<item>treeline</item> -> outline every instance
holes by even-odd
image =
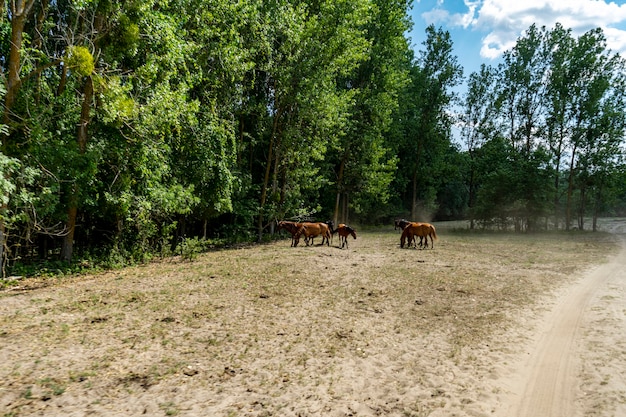
[[[504,54],[503,63],[496,68],[483,66],[479,72],[470,75],[461,118],[463,139],[466,145],[468,162],[468,205],[471,219],[504,225],[511,222],[517,230],[533,230],[547,228],[584,229],[586,217],[591,217],[595,231],[598,215],[624,215],[626,180],[624,168],[626,89],[625,61],[621,56],[607,49],[605,37],[600,29],[592,30],[577,38],[572,36],[571,31],[557,24],[553,29],[530,27],[513,48]]]
[[[418,220],[472,218],[472,224],[527,229],[582,226],[582,219],[590,213],[597,215],[624,205],[624,60],[607,49],[602,31],[592,31],[577,39],[560,26],[551,30],[531,28],[497,68],[483,67],[479,74],[470,74],[467,95],[455,93],[463,81],[463,68],[458,64],[449,33],[431,26],[426,28],[427,40],[414,53],[408,40],[410,0],[244,0],[24,1],[1,2],[0,43],[3,106],[2,145],[0,156],[0,257],[5,275],[31,261],[93,259],[120,264],[169,253],[189,239],[261,240],[273,233],[276,219],[312,217],[373,224],[404,216]]]

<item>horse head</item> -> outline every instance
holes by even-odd
[[[397,230],[399,227],[401,230],[404,229],[410,223],[409,221],[403,218],[401,219],[396,219],[394,222],[394,230]]]

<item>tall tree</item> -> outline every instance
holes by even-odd
[[[410,54],[408,44],[404,35],[410,26],[407,16],[407,9],[411,3],[406,1],[374,1],[369,10],[368,20],[361,26],[365,32],[365,39],[370,45],[367,51],[367,56],[349,76],[341,80],[342,86],[354,97],[346,127],[345,133],[340,137],[332,156],[334,164],[335,202],[333,216],[335,222],[348,221],[349,206],[357,212],[371,210],[384,204],[389,197],[389,188],[396,165],[392,147],[388,140],[393,115],[400,105],[399,100],[400,93],[407,84]]]
[[[9,17],[11,26],[8,59],[6,62],[6,76],[4,69],[0,73],[5,81],[4,92],[3,124],[9,124],[12,118],[11,115],[12,109],[21,85],[20,71],[22,60],[22,47],[24,32],[24,28],[27,19],[35,3],[35,0],[18,0],[9,2]],[[6,228],[4,214],[7,210],[8,195],[3,195],[0,200],[0,266],[4,272],[4,267],[6,240]],[[8,141],[8,135],[2,135],[2,145],[0,148],[0,153],[7,153]],[[3,180],[7,183],[11,183],[10,172],[8,169],[0,174],[4,176]],[[3,7],[0,11],[4,11]]]
[[[437,177],[438,166],[450,144],[453,119],[451,109],[457,98],[456,93],[451,89],[460,83],[463,75],[462,67],[457,63],[457,58],[453,53],[453,44],[449,33],[430,25],[426,30],[427,38],[424,44],[425,50],[421,51],[411,71],[411,83],[409,89],[412,103],[406,105],[412,106],[413,112],[407,115],[406,124],[410,127],[406,134],[405,142],[401,150],[405,157],[405,168],[410,174],[411,218],[418,218],[419,201],[422,200],[422,206],[433,208],[436,192],[432,179]]]
[[[468,89],[464,102],[463,111],[460,116],[461,126],[461,136],[464,141],[469,158],[467,185],[468,189],[468,202],[470,222],[470,228],[474,229],[475,223],[473,209],[476,204],[478,190],[480,181],[477,167],[480,149],[487,141],[493,139],[493,134],[496,130],[496,120],[497,114],[495,106],[497,95],[496,82],[498,78],[497,69],[483,64],[478,72],[470,74],[468,82]]]
[[[549,59],[549,65],[550,71],[546,80],[547,86],[545,99],[547,108],[546,119],[546,139],[553,168],[553,189],[554,193],[553,204],[554,225],[557,229],[561,218],[561,178],[566,155],[570,145],[570,139],[574,128],[576,107],[570,84],[572,80],[577,78],[579,69],[572,57],[575,40],[571,34],[571,30],[565,29],[558,23],[546,38],[547,47],[551,52]]]
[[[578,228],[584,228],[584,203],[590,170],[597,170],[592,161],[608,166],[613,160],[605,156],[619,150],[614,146],[623,139],[623,113],[615,113],[615,108],[620,108],[624,94],[618,89],[623,85],[624,63],[620,56],[612,54],[606,47],[606,40],[601,28],[587,32],[578,38],[572,51],[570,87],[573,103],[573,119],[570,140],[570,152],[565,219],[566,229],[570,228],[574,215],[574,192],[578,186],[580,193],[578,215]],[[599,154],[604,156],[599,158],[593,156]]]

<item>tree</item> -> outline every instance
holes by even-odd
[[[393,147],[388,138],[394,115],[399,106],[400,93],[409,81],[408,76],[410,53],[404,34],[410,27],[405,13],[411,2],[401,1],[375,1],[367,21],[363,25],[369,45],[366,59],[362,60],[347,77],[340,79],[341,85],[354,103],[349,109],[350,116],[331,156],[334,166],[335,199],[333,218],[336,223],[348,221],[349,207],[358,212],[376,211],[389,199],[389,187],[396,169],[396,158],[393,154]]]
[[[547,80],[546,99],[547,106],[546,121],[546,139],[553,168],[553,188],[554,192],[553,201],[554,226],[558,228],[561,215],[561,188],[562,166],[566,163],[565,158],[570,144],[569,140],[574,129],[575,103],[570,84],[577,76],[578,69],[572,58],[575,41],[571,34],[571,30],[566,30],[558,23],[546,39],[547,47],[551,52],[549,59],[550,72]]]
[[[585,210],[584,205],[588,182],[593,175],[591,171],[606,172],[615,159],[607,155],[618,155],[619,145],[623,139],[624,117],[623,112],[616,109],[623,109],[623,94],[619,88],[623,86],[624,72],[624,62],[619,55],[612,55],[606,48],[606,41],[601,28],[584,33],[577,41],[572,51],[571,67],[573,71],[570,83],[570,87],[573,103],[572,127],[570,141],[570,155],[565,220],[565,226],[569,230],[573,216],[574,192],[577,185],[580,190],[578,217],[578,227],[582,229]]]
[[[8,58],[6,65],[7,71],[6,78],[3,70],[2,75],[5,80],[4,93],[3,123],[6,125],[10,123],[12,108],[21,85],[20,71],[23,36],[25,23],[35,3],[35,0],[17,0],[9,3],[10,19],[11,27]],[[9,195],[2,195],[0,203],[0,266],[4,274],[4,267],[6,240],[6,229],[5,220],[3,214],[6,212]],[[0,154],[7,153],[7,149],[9,145],[7,135],[2,135],[2,147],[0,147]],[[10,171],[8,169],[2,171],[3,181],[7,184],[11,184]]]
[[[411,194],[411,218],[418,218],[418,211],[420,197],[424,207],[433,209],[436,193],[436,185],[433,181],[437,178],[441,163],[450,143],[452,122],[451,108],[457,97],[451,89],[460,83],[463,75],[462,69],[453,53],[453,45],[449,33],[431,25],[426,29],[427,38],[424,44],[425,50],[421,52],[411,71],[411,82],[408,88],[411,102],[404,104],[410,107],[404,116],[405,132],[405,139],[400,149],[401,154],[405,155],[402,169],[410,173]]]
[[[470,74],[468,82],[468,91],[466,95],[462,113],[460,117],[461,124],[461,136],[465,143],[469,160],[467,183],[468,191],[468,204],[470,220],[470,228],[473,229],[475,225],[474,211],[473,210],[476,205],[479,182],[477,167],[479,157],[478,153],[484,144],[496,136],[497,129],[496,124],[497,112],[495,106],[497,95],[496,82],[498,78],[497,69],[483,64],[478,73]]]

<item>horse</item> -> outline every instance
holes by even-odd
[[[420,247],[423,247],[422,238],[425,238],[425,247],[428,248],[428,237],[432,238],[431,239],[431,248],[435,249],[434,248],[434,239],[437,239],[436,231],[434,226],[428,223],[420,223],[414,222],[404,227],[401,238],[400,247],[403,248],[407,239],[408,239],[408,247],[411,247],[412,243],[413,243],[416,236],[420,236]],[[417,248],[417,243],[415,240],[415,248]]]
[[[403,218],[401,219],[396,219],[394,222],[394,230],[399,229],[402,233],[402,231],[405,227],[414,222],[411,222]],[[423,244],[423,238],[424,237],[420,236],[420,246],[424,245]]]
[[[285,220],[278,222],[277,227],[278,230],[283,229],[287,230],[290,233],[292,237],[291,245],[293,248],[295,241],[295,236],[302,224],[300,223],[289,221],[283,221]]]
[[[337,228],[333,232],[332,230],[331,234],[338,233],[340,237],[341,246],[342,250],[344,246],[348,247],[348,236],[351,235],[355,239],[357,238],[356,234],[356,230],[351,227],[344,224],[339,224]]]
[[[405,219],[396,219],[394,222],[393,230],[400,229],[401,232],[407,226],[414,223],[420,223],[418,222],[411,222]],[[424,245],[423,240],[424,242],[424,236],[420,236],[420,247]],[[410,244],[414,241],[412,240],[408,242]],[[417,241],[414,246],[417,247]],[[414,234],[413,239],[415,239],[415,235]],[[431,224],[429,223],[422,223],[425,224]],[[431,239],[432,241],[432,237],[431,235]]]
[[[428,236],[424,236],[425,240],[425,245],[427,249],[428,247],[428,237],[430,237],[431,241],[431,249],[434,249],[434,239],[438,239],[435,226],[429,223],[421,223],[424,225],[428,227]],[[422,241],[420,236],[420,246],[422,246]]]
[[[304,235],[306,245],[309,246],[309,239],[311,246],[313,243],[313,239],[318,236],[322,236],[322,246],[326,240],[327,246],[330,246],[330,241],[331,235],[329,225],[325,223],[321,222],[313,223],[309,222],[305,222],[300,224],[300,226],[294,237],[295,241],[294,247],[298,245],[300,237]]]
[[[404,219],[396,219],[394,222],[394,230],[401,229],[399,230],[403,230],[407,225],[411,223],[407,220],[403,218]]]
[[[331,243],[332,245],[332,241],[334,233],[336,233],[336,229],[334,229],[334,221],[332,220],[327,220],[325,223],[328,225],[331,236]]]

